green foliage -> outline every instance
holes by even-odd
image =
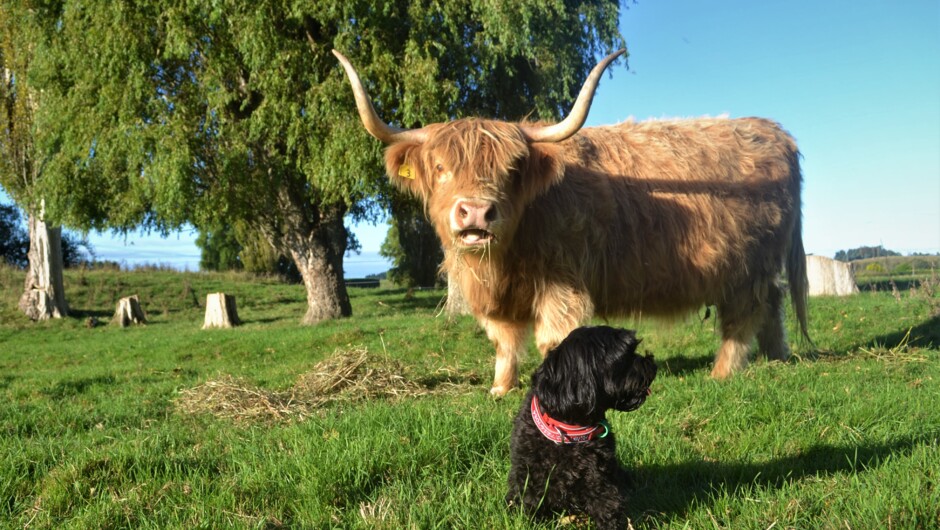
[[[242,270],[243,266],[239,256],[242,249],[237,239],[235,227],[230,224],[216,224],[211,228],[205,228],[200,230],[195,242],[201,251],[200,270],[215,271]]]
[[[43,96],[34,116],[35,146],[44,174],[29,188],[46,199],[49,218],[80,229],[130,229],[144,224],[164,231],[190,221],[197,226],[243,221],[263,235],[279,253],[293,257],[313,295],[305,320],[314,321],[347,313],[348,302],[341,286],[316,287],[337,276],[346,247],[342,218],[374,219],[390,185],[382,178],[381,145],[366,134],[356,117],[352,94],[331,50],[344,50],[374,87],[373,98],[384,118],[408,126],[473,114],[505,118],[555,118],[566,110],[598,55],[624,45],[618,30],[619,3],[603,0],[563,4],[552,0],[517,2],[366,0],[173,2],[144,0],[131,4],[101,0],[61,0],[33,9],[26,4],[3,19],[4,29],[28,25],[38,33],[36,39],[19,41],[14,47],[33,59],[21,72]]]
[[[223,213],[253,219],[273,213],[279,191],[297,192],[315,204],[342,204],[358,215],[369,215],[362,199],[384,190],[378,144],[366,135],[357,121],[350,92],[330,50],[335,47],[348,53],[375,87],[374,97],[384,117],[409,125],[474,113],[500,117],[554,118],[564,111],[598,54],[623,45],[617,29],[618,5],[607,0],[562,6],[554,2],[488,3],[454,1],[427,5],[400,1],[373,2],[340,0],[285,4],[273,1],[174,4],[155,0],[128,6],[100,0],[89,2],[59,2],[32,15],[49,39],[41,43],[30,75],[45,93],[36,119],[50,174],[45,187],[51,211],[76,226],[128,228],[143,223],[174,227],[187,220],[200,224]]]
[[[194,528],[556,528],[558,520],[536,523],[504,506],[511,422],[523,395],[520,391],[496,401],[487,395],[493,349],[470,317],[435,317],[443,291],[352,290],[356,316],[315,327],[298,327],[293,314],[304,305],[304,288],[239,273],[206,273],[69,271],[64,279],[76,316],[35,326],[14,310],[22,272],[0,266],[0,486],[0,526],[15,528]],[[643,348],[655,354],[660,371],[647,404],[635,412],[609,414],[621,461],[632,470],[636,485],[628,507],[635,528],[935,528],[938,522],[940,459],[940,388],[934,383],[940,376],[940,323],[923,296],[903,292],[899,302],[890,293],[867,293],[851,298],[815,298],[810,301],[811,333],[820,351],[797,345],[793,360],[786,364],[758,361],[728,382],[717,382],[707,377],[718,336],[712,322],[691,318],[667,325],[648,320],[612,322],[638,328]],[[401,376],[434,389],[432,395],[331,406],[303,420],[261,424],[183,413],[176,408],[181,392],[229,374],[260,390],[286,390],[323,358],[361,345],[371,353],[402,362]],[[200,331],[206,292],[234,293],[244,325],[232,330]],[[118,297],[138,292],[151,324],[133,328],[85,327],[87,317],[109,318]],[[540,359],[533,346],[522,364],[523,384]]]
[[[45,37],[41,30],[40,18],[27,2],[5,1],[0,10],[0,184],[15,201],[27,210],[38,208],[39,201],[32,190],[39,175],[39,166],[35,150],[33,130],[35,111],[40,102],[37,88],[33,86],[29,75],[36,48],[41,46]]]

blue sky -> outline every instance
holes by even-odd
[[[903,253],[940,251],[940,1],[875,2],[866,0],[840,1],[726,1],[718,2],[641,0],[624,12],[620,27],[628,42],[630,71],[615,68],[613,80],[606,75],[587,124],[619,121],[631,114],[638,119],[710,115],[759,116],[776,120],[794,135],[804,157],[804,242],[807,252],[830,256],[841,249],[880,244]]]
[[[706,2],[690,0],[641,0],[622,11],[621,27],[630,51],[629,64],[612,67],[602,81],[586,125],[614,124],[631,117],[638,119],[727,115],[768,117],[782,124],[797,140],[804,157],[804,242],[807,252],[831,257],[838,250],[879,244],[900,252],[940,252],[940,3],[936,0],[905,0],[900,2],[771,0]],[[163,241],[157,236],[127,238],[91,235],[100,258],[131,262],[146,253],[148,262],[171,262],[198,269],[198,250],[193,246],[194,234],[180,234]],[[384,271],[385,263],[374,256],[384,238],[387,225],[354,227],[364,250],[364,272]]]

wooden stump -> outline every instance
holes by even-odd
[[[241,324],[237,314],[235,297],[224,293],[212,293],[207,295],[205,319],[202,329],[219,328],[230,328]]]
[[[146,324],[146,316],[141,308],[138,295],[132,295],[132,296],[121,298],[118,303],[115,313],[112,319],[111,323],[125,328],[131,324]]]
[[[850,265],[846,263],[821,256],[810,255],[806,257],[806,268],[808,283],[808,296],[815,296],[829,295],[840,296],[854,295],[859,293],[854,274]]]

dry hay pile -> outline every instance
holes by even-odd
[[[187,414],[210,414],[239,421],[300,421],[333,404],[375,399],[413,397],[431,394],[432,390],[403,376],[401,364],[396,361],[371,355],[363,347],[348,351],[338,351],[328,358],[315,365],[313,369],[300,375],[292,387],[284,391],[274,391],[249,385],[243,380],[227,375],[181,392],[176,404],[178,411]],[[455,389],[463,385],[448,385],[448,389]]]

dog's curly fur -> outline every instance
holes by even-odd
[[[552,418],[565,423],[588,426],[600,423],[609,409],[625,411],[634,410],[644,403],[657,370],[652,357],[635,354],[638,341],[633,331],[604,326],[577,328],[547,355],[543,363],[533,374],[531,388],[515,418],[511,439],[511,464],[507,502],[512,506],[521,505],[525,511],[538,518],[546,518],[559,513],[590,516],[598,529],[625,528],[627,520],[626,508],[627,492],[632,480],[616,459],[614,433],[582,443],[556,444],[541,433],[533,420],[530,408],[533,396],[537,397],[542,410]]]

